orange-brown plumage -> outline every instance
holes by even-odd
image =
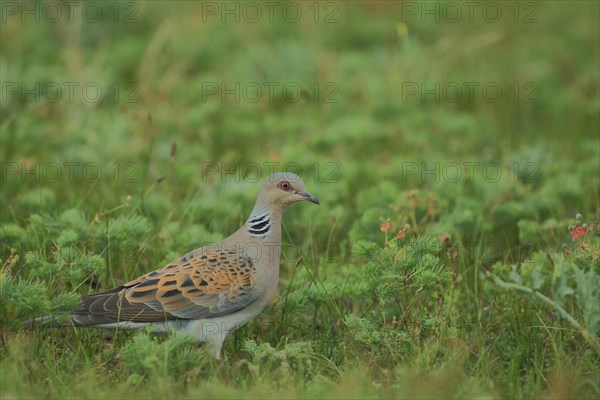
[[[250,258],[237,251],[215,251],[204,254],[194,252],[175,260],[159,270],[151,272],[110,291],[85,296],[83,306],[72,316],[76,325],[87,325],[92,321],[101,321],[105,324],[124,321],[141,322],[157,322],[176,319],[196,319],[202,317],[217,316],[224,312],[231,312],[246,306],[256,298],[256,270]],[[120,312],[115,312],[116,305]]]

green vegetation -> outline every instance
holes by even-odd
[[[22,14],[22,2],[2,2],[0,67],[2,86],[1,113],[0,398],[293,398],[600,398],[600,183],[599,6],[597,2],[495,2],[503,15],[491,23],[476,9],[471,22],[465,8],[459,22],[448,22],[452,2],[394,2],[284,3],[302,6],[302,17],[296,23],[276,9],[271,22],[266,4],[256,23],[249,9],[236,24],[234,15],[223,15],[225,3],[165,2],[96,3],[102,17],[78,8],[53,22],[42,1],[26,3],[38,14]],[[60,318],[76,305],[80,295],[107,289],[161,266],[185,252],[229,235],[245,221],[269,165],[299,173],[322,206],[295,205],[285,213],[280,287],[275,303],[225,341],[222,372],[202,347],[181,336],[154,337],[146,332],[64,328],[22,329],[22,321],[48,314]],[[440,21],[419,13],[425,5],[440,8]]]

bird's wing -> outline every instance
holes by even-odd
[[[163,268],[147,274],[110,291],[84,296],[82,307],[71,316],[75,325],[91,325],[106,324],[125,321],[138,322],[158,322],[177,319],[192,319],[209,318],[229,314],[241,309],[254,301],[261,294],[256,285],[256,269],[251,259],[238,251],[220,250],[206,253],[198,251],[192,252],[172,262]]]

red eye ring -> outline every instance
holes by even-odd
[[[283,181],[278,184],[278,186],[279,188],[285,191],[289,191],[291,188],[291,184],[287,181]]]

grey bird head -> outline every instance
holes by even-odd
[[[276,208],[284,208],[293,203],[304,200],[309,201],[318,205],[320,204],[317,198],[306,191],[305,185],[301,178],[295,174],[287,172],[275,173],[266,178],[260,190],[258,198],[261,203],[265,206],[276,206]]]

